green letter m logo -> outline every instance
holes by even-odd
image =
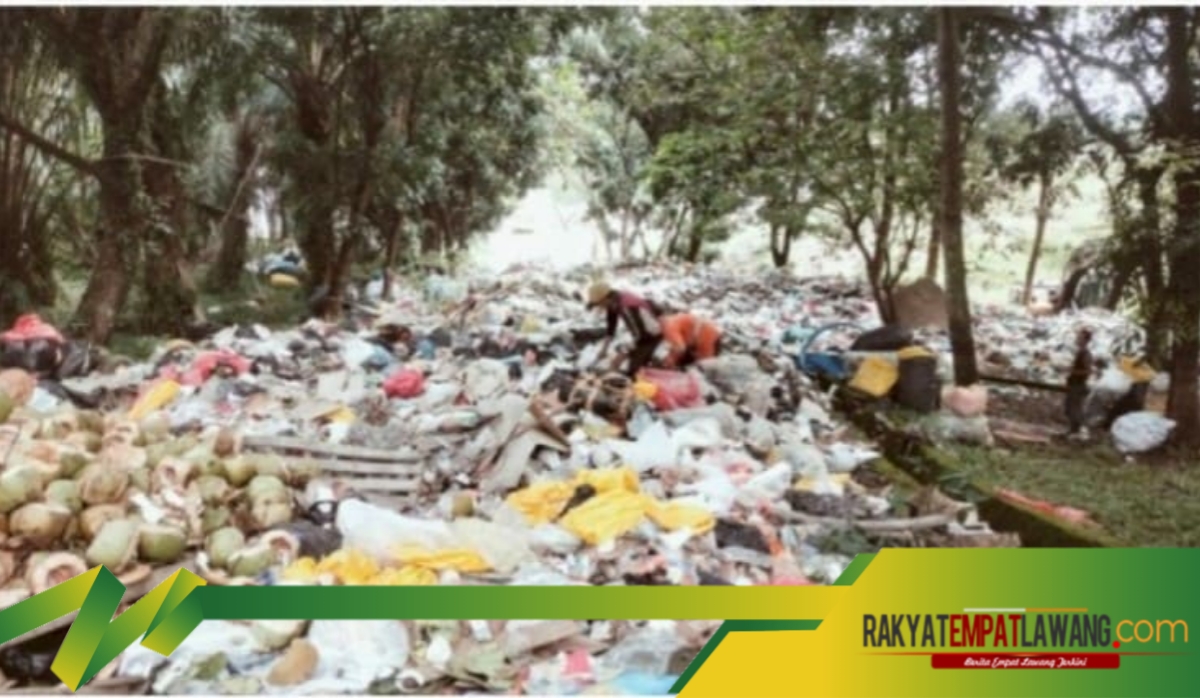
[[[74,692],[144,634],[143,646],[168,656],[202,621],[202,610],[198,600],[190,592],[206,583],[192,572],[180,569],[114,620],[114,616],[125,593],[125,587],[102,565],[1,611],[0,616],[0,643],[7,642],[74,611],[80,611],[69,630],[51,667],[52,672]]]

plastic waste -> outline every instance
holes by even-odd
[[[348,621],[321,620],[312,622],[306,639],[314,645],[320,658],[315,675],[305,686],[306,692],[332,693],[347,690],[363,694],[374,681],[393,675],[408,664],[412,646],[406,624],[396,621]]]
[[[39,340],[60,343],[65,341],[61,333],[51,325],[45,322],[36,314],[26,314],[18,317],[11,328],[0,335],[0,342],[6,343],[21,342],[28,342]]]
[[[1123,371],[1119,367],[1109,366],[1102,373],[1092,388],[1093,392],[1104,394],[1117,398],[1125,394],[1133,386],[1133,380]]]
[[[271,274],[268,278],[268,282],[273,288],[286,289],[299,288],[301,285],[299,278],[291,274],[279,271]]]
[[[356,368],[362,367],[376,357],[378,346],[371,342],[355,337],[349,337],[342,345],[341,352],[343,360],[347,367]]]
[[[451,524],[451,532],[465,549],[476,551],[489,567],[502,574],[510,574],[523,564],[537,560],[529,545],[529,535],[527,531],[471,517],[456,519]]]
[[[480,359],[470,364],[464,374],[465,393],[470,400],[474,402],[497,397],[509,385],[510,377],[508,365],[504,362],[492,359]]]
[[[382,564],[393,561],[397,549],[406,547],[430,550],[445,550],[458,548],[458,542],[446,523],[439,520],[428,520],[409,517],[369,503],[351,499],[341,502],[338,507],[335,526],[343,537],[343,548],[360,551],[372,556]]]
[[[652,400],[656,408],[662,411],[666,411],[683,408],[697,407],[704,404],[700,384],[696,377],[690,373],[657,369],[643,369],[639,374],[639,380],[655,387]]]
[[[955,386],[946,386],[942,391],[942,404],[951,411],[958,416],[968,418],[977,417],[986,413],[988,401],[988,393],[986,387],[979,384],[965,387]]]
[[[672,621],[652,621],[627,636],[620,642],[603,655],[603,669],[618,675],[668,676],[673,654],[685,646],[676,629],[676,623]]]
[[[780,501],[791,484],[793,476],[792,467],[786,463],[779,463],[766,470],[751,477],[738,491],[738,500],[750,507],[756,507],[760,504],[771,502]]]
[[[582,541],[597,546],[612,541],[634,529],[642,522],[652,502],[646,495],[615,489],[613,491],[599,494],[567,513],[559,523]]]
[[[545,480],[513,493],[504,501],[507,505],[524,516],[527,522],[534,525],[548,523],[560,516],[579,490],[586,486],[597,496],[615,491],[621,491],[632,494],[639,494],[641,489],[637,474],[630,468],[579,471],[572,480],[564,481]]]
[[[1134,384],[1152,382],[1157,377],[1157,372],[1150,366],[1134,357],[1128,356],[1124,356],[1120,358],[1118,365],[1120,369]]]
[[[63,400],[38,386],[30,396],[25,405],[36,412],[45,414],[51,412],[63,404]]]
[[[959,417],[951,413],[943,412],[932,416],[926,423],[927,434],[937,441],[955,441],[969,444],[989,446],[994,443],[987,417],[983,416],[972,418]]]
[[[850,383],[850,387],[875,398],[881,398],[887,395],[896,384],[899,378],[899,372],[895,363],[879,357],[868,356],[859,365]]]
[[[675,465],[677,452],[671,434],[662,422],[655,422],[643,431],[636,441],[610,440],[605,442],[620,458],[637,472],[643,472],[653,469]]]
[[[12,328],[0,335],[0,368],[17,368],[43,375],[55,372],[58,368],[64,353],[64,339],[55,328],[43,322],[37,315],[30,314],[19,317]]]
[[[423,372],[413,369],[401,369],[387,378],[383,384],[384,393],[390,398],[410,399],[420,396],[425,391],[425,382]]]
[[[423,339],[418,342],[416,352],[419,358],[426,361],[433,361],[436,355],[436,346],[430,339]]]
[[[709,449],[719,446],[722,441],[721,425],[716,419],[706,418],[692,421],[677,429],[671,437],[673,453],[677,455],[686,450],[697,449]]]
[[[417,420],[417,430],[422,433],[459,433],[471,431],[477,428],[483,419],[479,412],[472,410],[455,410],[455,411],[432,415],[423,413]]]
[[[1116,449],[1125,454],[1137,454],[1152,451],[1164,445],[1170,437],[1176,425],[1175,421],[1166,418],[1154,412],[1142,411],[1127,414],[1114,421],[1111,431]]]
[[[626,431],[629,436],[636,440],[655,424],[655,420],[650,410],[640,403],[634,407],[630,417],[626,424]]]
[[[685,529],[696,535],[702,535],[713,529],[716,520],[712,513],[702,506],[690,501],[679,500],[664,502],[652,502],[646,512],[648,517],[662,529],[673,532]]]
[[[176,399],[181,390],[181,385],[173,380],[168,379],[158,381],[141,395],[130,410],[128,415],[131,420],[139,421],[153,412],[157,411]]]
[[[853,444],[842,442],[835,442],[828,447],[826,461],[829,471],[835,473],[849,473],[864,464],[880,458],[882,454],[872,449]]]

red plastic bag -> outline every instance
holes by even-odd
[[[400,398],[405,399],[417,397],[424,392],[424,376],[420,371],[412,369],[401,369],[384,381],[383,388],[386,396],[390,398]]]
[[[64,339],[57,329],[46,323],[37,314],[27,314],[18,317],[11,329],[0,335],[0,341],[12,342],[42,340],[63,343]]]
[[[239,376],[249,371],[251,367],[251,361],[229,350],[207,351],[198,355],[186,372],[181,373],[174,367],[167,367],[160,371],[160,377],[172,379],[183,385],[190,386],[198,386],[203,384],[219,369],[223,368],[231,371],[234,375]]]
[[[700,382],[694,375],[685,372],[647,368],[639,372],[639,379],[656,386],[657,391],[653,399],[654,406],[661,411],[699,407],[704,405]]]

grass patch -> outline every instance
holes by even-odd
[[[1200,467],[1186,457],[1165,455],[1129,463],[1108,446],[1085,447],[1063,444],[1015,449],[988,449],[956,446],[945,449],[971,479],[984,485],[1007,488],[1029,497],[1084,510],[1109,533],[1130,545],[1144,547],[1200,547]]]

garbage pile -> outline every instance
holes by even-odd
[[[859,288],[843,282],[644,269],[619,273],[611,282],[677,308],[719,319],[729,341],[724,354],[687,371],[646,370],[633,379],[595,369],[603,329],[579,301],[588,275],[551,276],[528,270],[491,279],[437,279],[410,287],[400,284],[378,311],[336,325],[313,321],[283,332],[252,325],[226,328],[202,343],[168,342],[148,361],[67,379],[34,364],[0,371],[0,608],[103,563],[133,589],[183,565],[215,584],[714,584],[830,584],[872,540],[920,542],[926,533],[950,545],[992,534],[963,504],[936,497],[907,501],[871,465],[881,456],[835,417],[821,380],[795,366],[796,326],[875,325],[874,308]],[[157,693],[436,691],[663,693],[716,626],[712,623],[518,622],[422,623],[206,622],[170,660],[134,645],[99,677],[145,679]],[[1030,371],[1057,358],[1058,330],[1015,342],[1030,327],[996,317],[981,319],[981,344],[1028,357]],[[0,672],[16,683],[44,681],[49,664],[25,644],[0,649]]]

